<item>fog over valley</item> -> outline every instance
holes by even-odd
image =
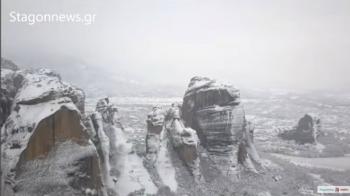
[[[1,0],[0,159],[0,195],[13,196],[261,196],[322,196],[329,193],[350,193],[350,0],[132,0]]]
[[[104,85],[114,85],[107,89],[113,92],[113,88],[121,88],[127,84],[131,86],[140,85],[147,91],[154,90],[156,86],[165,86],[180,89],[182,93],[190,78],[196,75],[201,75],[228,81],[242,88],[272,88],[301,90],[350,91],[350,58],[349,54],[350,48],[350,2],[346,0],[278,1],[171,1],[112,1],[108,0],[98,1],[64,1],[54,0],[49,2],[41,0],[29,0],[24,2],[19,0],[3,0],[1,20],[2,24],[2,56],[12,60],[18,64],[42,67],[49,67],[61,73],[64,78],[79,85],[90,83],[100,88]],[[96,21],[90,25],[67,23],[37,23],[33,25],[10,22],[10,11],[21,13],[50,14],[61,13],[96,14]]]

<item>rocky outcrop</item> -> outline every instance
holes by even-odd
[[[192,173],[197,175],[199,173],[197,171],[199,166],[198,151],[197,152],[198,141],[199,141],[196,133],[193,129],[185,127],[180,117],[180,109],[178,105],[174,104],[167,110],[163,110],[161,107],[156,106],[148,115],[147,124],[146,149],[146,159],[148,164],[153,164],[157,161],[157,157],[159,152],[161,141],[167,139],[172,147],[174,148],[177,153],[179,157],[188,167]],[[162,134],[163,129],[166,132]]]
[[[244,120],[244,113],[243,106],[239,104],[239,91],[231,86],[221,84],[208,78],[194,77],[191,80],[184,97],[182,109],[183,117],[186,125],[195,129],[201,139],[201,144],[206,147],[209,152],[213,152],[223,154],[232,152],[232,145],[242,136],[238,136],[241,132]]]
[[[14,71],[20,70],[19,69],[18,65],[17,65],[13,62],[12,61],[1,57],[1,67],[2,69],[6,69]]]
[[[175,178],[175,169],[172,161],[171,152],[172,154],[170,139],[167,132],[165,130],[165,118],[166,110],[159,106],[154,106],[151,111],[147,116],[147,128],[146,141],[146,153],[145,158],[143,163],[151,177],[153,183],[157,186],[158,190],[157,195],[167,194],[168,195],[172,195],[177,189],[177,181]]]
[[[181,160],[187,165],[191,172],[196,178],[200,178],[199,165],[199,157],[197,148],[199,143],[198,137],[195,131],[191,128],[185,127],[180,116],[180,108],[174,103],[168,110],[166,114],[166,118],[165,127],[168,134],[170,138],[171,143],[175,150],[178,154]]]
[[[145,165],[149,172],[153,181],[160,191],[169,189],[168,195],[174,194],[177,189],[176,171],[174,166],[175,162],[183,163],[184,167],[195,182],[198,182],[201,177],[199,165],[199,156],[197,146],[198,148],[199,141],[196,133],[193,129],[185,127],[180,117],[180,109],[178,104],[172,104],[172,106],[168,109],[157,106],[153,107],[152,111],[148,114],[147,123],[146,148]]]
[[[18,89],[21,87],[23,79],[23,75],[19,74],[18,67],[17,65],[16,65],[12,62],[8,60],[1,58],[1,81],[0,98],[1,102],[0,109],[0,128],[10,114],[13,101]]]
[[[231,85],[221,83],[205,77],[193,77],[183,98],[182,115],[186,126],[193,128],[198,134],[201,143],[216,162],[223,170],[232,170],[229,168],[235,168],[238,163],[251,162],[252,158],[256,160],[252,161],[258,164],[256,166],[261,164],[255,148],[252,137],[253,133],[245,119],[245,113],[242,105],[240,102],[240,95],[239,91]],[[254,164],[249,164],[250,169],[255,170]]]
[[[114,189],[115,183],[118,180],[120,171],[118,169],[118,153],[117,138],[118,138],[117,134],[121,133],[123,128],[117,116],[118,112],[117,108],[114,104],[110,103],[109,98],[102,98],[97,103],[95,112],[91,114],[89,120],[90,126],[89,126],[92,131],[92,135],[93,141],[97,147],[99,155],[101,159],[104,179],[108,188],[109,195],[114,195],[116,194]]]
[[[155,106],[149,114],[148,113],[147,120],[147,125],[146,146],[146,157],[147,163],[152,165],[156,162],[161,142],[161,135],[164,125],[164,111],[159,106]]]
[[[243,136],[241,139],[238,149],[237,155],[237,159],[238,163],[244,166],[244,168],[248,169],[250,171],[256,171],[256,166],[261,167],[261,163],[259,154],[258,154],[254,144],[254,127],[252,123],[246,120],[244,120],[243,132]]]
[[[89,126],[91,130],[90,134],[98,150],[98,154],[100,155],[102,164],[104,181],[105,180],[108,191],[108,195],[114,196],[115,195],[125,196],[130,195],[147,195],[156,193],[157,189],[143,165],[142,158],[136,153],[133,144],[129,141],[129,136],[123,127],[118,115],[118,108],[111,102],[109,98],[99,99],[96,105],[96,110],[89,116]]]
[[[84,109],[84,92],[61,81],[59,75],[47,69],[31,70],[14,70],[2,68],[1,87],[6,90],[7,94],[2,94],[2,98],[8,100],[4,105],[7,110],[2,110],[2,114],[6,119],[1,129],[1,145],[2,155],[1,166],[2,170],[1,183],[1,195],[105,195],[104,184],[101,174],[100,160],[95,147],[90,140],[82,120]]]
[[[84,113],[84,104],[85,97],[84,92],[80,89],[72,86],[62,81],[60,76],[56,73],[50,70],[46,69],[40,69],[33,71],[25,71],[19,74],[25,75],[25,79],[22,82],[21,89],[21,93],[17,94],[14,101],[18,104],[28,105],[32,105],[56,99],[60,97],[69,97],[72,101],[77,107],[81,113]]]
[[[8,92],[4,89],[1,89],[0,96],[0,127],[1,127],[9,115],[10,115],[11,111],[11,107],[13,99],[9,96]]]
[[[320,133],[321,129],[321,120],[315,115],[309,114],[305,114],[299,121],[297,125],[297,126],[290,130],[288,130],[279,134],[279,136],[283,139],[289,140],[293,140],[298,143],[300,144],[313,143],[317,143],[317,138]]]

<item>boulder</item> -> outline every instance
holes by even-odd
[[[298,143],[300,144],[313,143],[317,143],[317,138],[320,133],[321,129],[321,122],[320,118],[315,115],[311,114],[305,114],[298,122],[297,126],[290,130],[288,130],[279,134],[279,136],[283,139],[289,140],[293,140]]]

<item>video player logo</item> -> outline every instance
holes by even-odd
[[[339,194],[346,193],[350,193],[350,186],[318,186],[317,188],[317,192],[320,193],[341,193]]]

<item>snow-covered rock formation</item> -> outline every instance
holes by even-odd
[[[84,92],[62,81],[58,74],[46,69],[28,70],[9,69],[7,65],[1,68],[1,98],[7,102],[1,102],[1,107],[6,106],[1,112],[1,122],[4,122],[1,129],[1,195],[85,195],[106,195],[101,175],[100,160],[95,147],[91,141],[83,124],[82,117],[84,110]]]
[[[147,163],[153,165],[157,160],[159,149],[160,151],[161,138],[164,125],[164,111],[159,106],[155,106],[149,114],[148,113],[147,120],[147,125],[146,146],[146,158]]]
[[[106,183],[108,195],[114,196],[112,195],[128,196],[129,194],[134,195],[154,194],[157,192],[157,188],[152,181],[151,178],[143,164],[142,158],[137,155],[134,150],[132,145],[128,140],[128,138],[118,116],[118,110],[116,106],[110,102],[109,98],[103,98],[98,101],[96,105],[96,111],[90,115],[89,122],[90,134],[98,150],[98,152],[101,158],[103,174],[103,178]]]
[[[249,162],[249,169],[255,171],[255,167],[260,165],[260,159],[253,143],[253,129],[249,128],[248,123],[245,118],[245,114],[243,106],[240,102],[240,95],[239,91],[231,85],[221,83],[211,79],[197,76],[192,78],[183,99],[182,112],[182,116],[186,126],[194,129],[197,133],[200,139],[200,143],[204,146],[212,158],[220,168],[228,173],[235,170],[238,163],[245,165]]]
[[[145,164],[152,177],[152,179],[160,190],[165,187],[168,187],[172,192],[176,192],[178,184],[176,177],[176,169],[174,166],[174,160],[178,160],[183,163],[192,177],[194,182],[198,182],[201,176],[200,172],[199,163],[198,147],[199,141],[196,133],[193,129],[185,127],[182,122],[179,105],[173,103],[170,108],[166,109],[158,106],[153,107],[152,111],[148,115],[147,122],[146,151]],[[168,195],[173,193],[168,192]]]
[[[179,107],[174,104],[167,110],[165,110],[157,106],[153,108],[152,112],[148,114],[147,126],[146,147],[146,158],[147,164],[154,165],[157,160],[161,145],[160,145],[163,140],[169,141],[169,145],[176,151],[179,157],[187,166],[194,173],[198,174],[199,173],[194,171],[197,170],[199,166],[199,162],[197,148],[199,141],[196,133],[193,129],[185,127],[182,122],[179,112],[180,112]]]
[[[317,138],[319,135],[321,131],[321,122],[320,118],[313,114],[305,114],[299,121],[297,125],[297,126],[290,130],[285,131],[279,134],[279,136],[283,139],[289,140],[293,140],[297,143],[301,144],[312,143],[317,143]]]
[[[200,178],[199,165],[199,159],[198,150],[199,140],[196,131],[189,127],[185,127],[182,121],[180,113],[180,105],[173,104],[168,110],[166,114],[165,129],[169,136],[171,143],[175,150],[178,154],[180,158],[187,166],[196,180]]]
[[[166,111],[162,107],[158,106],[154,106],[151,112],[147,116],[146,152],[144,164],[150,174],[152,180],[157,187],[159,192],[164,192],[165,190],[166,195],[171,194],[171,191],[175,192],[178,186],[175,175],[175,169],[171,159],[171,154],[169,150],[170,142],[167,131],[164,131],[165,115]]]
[[[117,129],[121,129],[122,127],[117,126],[117,109],[115,105],[109,103],[109,98],[105,98],[98,101],[96,107],[96,111],[90,115],[88,120],[88,124],[90,136],[92,140],[97,148],[99,156],[101,160],[101,165],[104,182],[106,183],[107,188],[109,195],[115,195],[114,183],[117,179],[117,175],[119,172],[116,167],[117,167],[117,157],[116,153],[117,151],[116,147]]]
[[[0,98],[1,102],[0,109],[0,127],[1,127],[11,112],[11,108],[13,100],[15,96],[17,89],[19,89],[22,81],[23,79],[21,75],[13,74],[18,70],[18,66],[16,65],[12,62],[8,60],[1,58],[1,85]]]

